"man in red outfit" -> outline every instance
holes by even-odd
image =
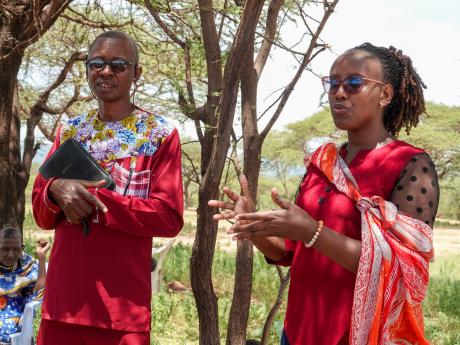
[[[67,139],[72,138],[79,142],[111,176],[116,186],[113,191],[103,188],[102,181],[98,182],[52,178],[47,180],[39,173],[36,178],[32,195],[34,216],[38,225],[44,229],[55,229],[55,242],[50,258],[38,345],[84,345],[150,345],[151,291],[150,280],[152,237],[172,237],[177,235],[183,224],[183,203],[180,146],[178,131],[162,117],[141,109],[132,102],[130,95],[131,86],[140,78],[142,70],[138,63],[137,47],[130,37],[120,32],[110,31],[99,35],[90,47],[86,63],[88,84],[98,102],[98,108],[84,115],[71,119],[60,128],[48,157]],[[89,227],[89,236],[82,235],[82,223],[85,218]]]

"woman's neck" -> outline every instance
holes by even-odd
[[[373,149],[386,144],[394,140],[394,138],[389,132],[385,130],[384,132],[372,135],[371,133],[367,134],[365,133],[361,133],[357,135],[348,133],[348,149],[362,150],[369,149]]]
[[[114,122],[119,121],[125,118],[130,115],[134,111],[135,107],[130,101],[123,100],[122,102],[113,102],[109,103],[105,102],[99,102],[98,116],[101,121],[108,122]]]
[[[369,150],[377,148],[389,143],[395,139],[383,126],[375,130],[367,129],[369,130],[356,132],[348,131],[348,136],[347,153],[345,159],[346,163],[349,164],[360,150]]]

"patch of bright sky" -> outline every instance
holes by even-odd
[[[376,45],[386,46],[393,45],[411,57],[414,66],[428,87],[424,92],[426,100],[449,105],[460,105],[460,88],[457,83],[460,78],[460,44],[456,43],[460,35],[460,21],[458,15],[460,11],[460,0],[441,0],[437,1],[427,0],[341,0],[336,7],[336,11],[330,18],[321,36],[322,40],[332,45],[332,51],[323,52],[312,63],[312,68],[318,75],[327,75],[330,67],[336,57],[348,49],[365,42],[370,42]],[[319,110],[319,101],[322,91],[320,79],[306,70],[298,83],[275,127],[280,130],[286,124],[306,118]],[[267,65],[260,81],[258,111],[262,111],[274,100],[273,96],[266,98],[275,90],[287,84],[295,73],[296,64],[290,55],[278,48],[274,50],[273,56]],[[300,27],[291,26],[283,32],[283,37],[292,37],[298,40]]]
[[[426,100],[449,105],[460,105],[460,88],[458,84],[460,77],[460,44],[457,43],[460,36],[460,0],[341,0],[336,7],[336,11],[330,18],[321,36],[322,40],[332,45],[332,51],[323,52],[312,63],[312,68],[318,75],[327,75],[331,65],[336,57],[348,49],[364,42],[370,42],[376,45],[386,46],[393,45],[412,58],[413,64],[428,87],[425,91]],[[274,128],[282,129],[285,125],[305,118],[320,110],[319,101],[322,94],[322,87],[318,77],[305,70]],[[259,85],[259,100],[258,109],[259,115],[274,99],[273,92],[286,85],[292,78],[298,65],[291,55],[276,47],[263,72]],[[282,34],[284,38],[297,41],[302,34],[303,28],[288,24]],[[195,131],[192,125],[183,127],[177,123],[182,132],[194,135]]]

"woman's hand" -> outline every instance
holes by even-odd
[[[223,189],[224,193],[234,202],[226,202],[218,200],[210,200],[208,203],[209,206],[216,207],[230,211],[225,213],[215,214],[213,217],[214,220],[218,220],[233,219],[236,215],[246,213],[254,212],[255,210],[254,204],[252,199],[250,195],[248,182],[244,174],[241,174],[239,179],[241,190],[241,196],[234,191],[225,186]]]
[[[276,190],[277,189],[273,189],[271,195],[273,202],[281,208],[277,210],[253,213],[236,214],[235,218],[237,221],[229,230],[230,233],[234,233],[236,239],[249,239],[254,238],[277,237],[305,242],[310,240],[317,228],[317,222],[302,209],[296,205],[281,198]]]
[[[49,188],[49,193],[62,210],[69,221],[74,224],[81,223],[83,219],[92,214],[96,208],[97,208],[104,212],[107,212],[107,207],[96,197],[87,190],[87,189],[92,187],[95,188],[103,186],[106,182],[104,180],[95,182],[93,181],[66,179],[56,179],[51,184]]]
[[[36,242],[36,254],[38,259],[41,260],[45,260],[46,258],[46,254],[48,251],[50,247],[50,246],[49,242],[43,239],[41,239]]]

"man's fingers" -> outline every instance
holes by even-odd
[[[284,209],[288,209],[291,207],[291,203],[288,201],[283,199],[278,193],[275,187],[272,190],[271,196],[274,203],[280,207]]]
[[[239,180],[242,193],[246,198],[251,199],[248,180],[244,174],[240,174]]]
[[[209,206],[221,208],[223,209],[234,210],[235,205],[233,203],[221,201],[219,200],[209,200],[208,203]]]
[[[108,211],[108,209],[106,205],[100,201],[97,197],[86,190],[84,192],[86,200],[90,202],[95,208],[99,209],[104,213]]]
[[[82,185],[87,188],[94,187],[103,187],[107,182],[105,180],[93,181],[85,180],[81,180]]]
[[[68,221],[72,222],[70,223],[75,223],[79,220],[80,216],[79,216],[75,213],[73,209],[69,208],[67,208],[63,210],[63,211]]]
[[[235,217],[235,213],[233,212],[229,212],[225,213],[215,214],[213,217],[214,220],[224,220],[233,219]]]
[[[232,200],[235,202],[239,199],[240,195],[235,192],[227,187],[224,187],[223,190],[226,195]]]

